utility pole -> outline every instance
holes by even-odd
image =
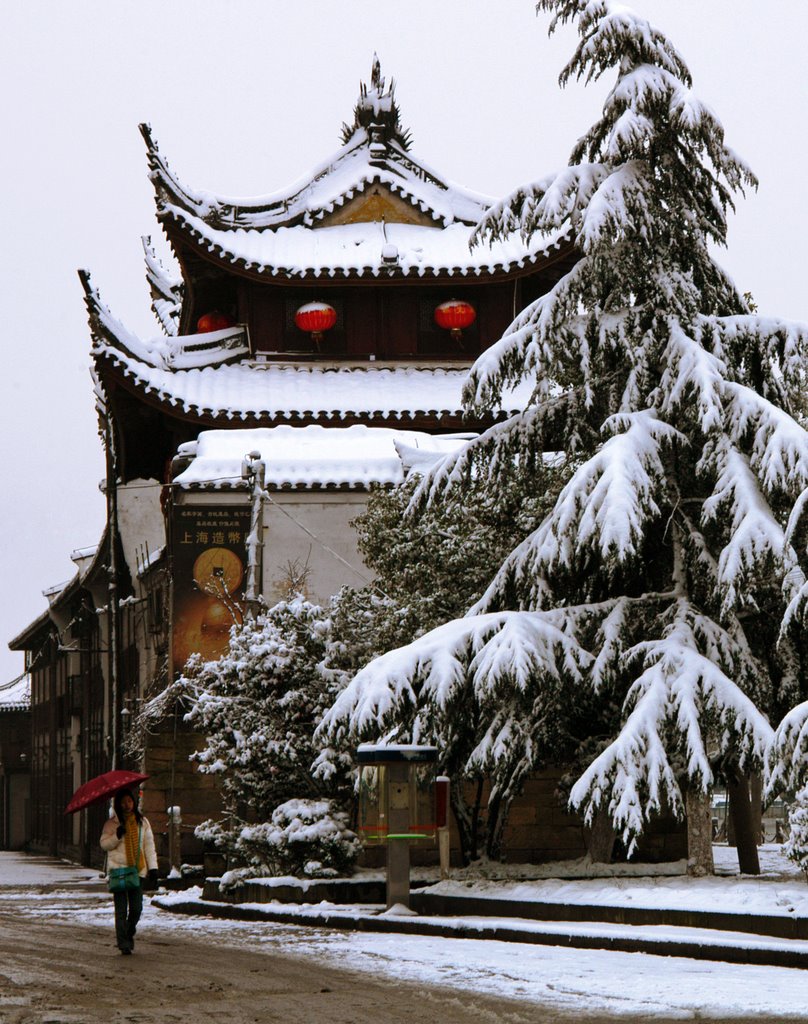
[[[120,624],[119,613],[117,548],[118,521],[117,494],[117,477],[118,471],[113,424],[108,418],[106,433],[106,472],[105,492],[107,508],[108,555],[107,562],[107,596],[109,668],[109,683],[111,698],[111,769],[119,769],[121,720],[121,695],[119,665]]]
[[[266,468],[260,452],[252,451],[245,456],[242,462],[242,478],[246,480],[250,489],[251,505],[250,531],[247,540],[247,580],[245,593],[246,617],[254,620],[260,608],[259,594],[260,590],[258,578],[261,558],[261,550],[263,542],[263,501]]]

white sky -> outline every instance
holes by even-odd
[[[372,0],[304,0],[117,0],[28,0],[5,6],[0,61],[4,154],[0,174],[6,202],[2,281],[11,325],[6,333],[0,459],[4,491],[0,520],[2,575],[7,582],[0,600],[0,683],[21,671],[22,656],[5,651],[5,643],[45,609],[42,589],[74,574],[69,552],[98,540],[105,510],[97,485],[104,473],[88,369],[89,340],[77,267],[87,267],[116,316],[143,336],[160,333],[150,314],[139,236],[157,233],[138,122],[149,121],[164,153],[184,184],[243,197],[272,191],[297,178],[337,148],[341,123],[350,119],[360,80],[368,80],[373,51],[378,52],[386,78],[395,77],[403,122],[412,129],[414,154],[456,182],[495,196],[565,164],[571,146],[597,115],[605,87],[557,87],[556,78],[574,43],[569,30],[546,39],[547,17],[536,17],[530,0],[412,0],[394,5]],[[691,68],[697,93],[722,117],[729,143],[750,163],[762,182],[759,191],[740,203],[722,262],[765,312],[808,320],[803,251],[808,230],[804,185],[806,138],[805,40],[808,36],[808,4],[800,0],[634,0],[633,6],[670,34]]]

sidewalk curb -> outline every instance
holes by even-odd
[[[451,923],[411,918],[358,916],[312,911],[305,914],[289,914],[282,911],[258,909],[254,906],[196,901],[161,903],[158,897],[151,902],[163,911],[192,915],[244,921],[264,921],[291,925],[379,933],[394,933],[449,938],[487,940],[587,949],[597,949],[754,965],[808,969],[808,953],[783,949],[751,948],[716,943],[678,940],[653,940],[626,936],[586,935],[570,933],[526,931],[499,925],[468,924],[456,919]]]

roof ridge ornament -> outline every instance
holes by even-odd
[[[84,292],[84,300],[88,315],[91,332],[94,337],[102,333],[103,329],[102,321],[104,312],[108,312],[101,299],[99,290],[92,283],[90,271],[85,268],[79,268],[77,272]]]
[[[347,144],[358,130],[367,131],[372,156],[382,159],[386,152],[388,143],[394,140],[404,152],[409,150],[412,140],[410,130],[402,128],[399,107],[395,100],[395,81],[391,79],[389,87],[385,92],[385,80],[382,76],[379,57],[374,53],[369,86],[363,82],[360,83],[360,93],[354,109],[354,125],[344,123],[342,129],[342,142]]]
[[[146,145],[149,178],[155,190],[158,213],[167,206],[177,204],[187,209],[193,209],[202,217],[206,213],[204,199],[201,195],[185,189],[171,170],[167,161],[163,156],[154,137],[150,123],[144,122],[137,125]]]

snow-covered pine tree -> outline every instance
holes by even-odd
[[[563,483],[565,473],[550,460],[543,460],[518,475],[514,472],[507,494],[493,496],[487,487],[476,486],[473,473],[459,502],[450,494],[445,501],[435,501],[416,518],[405,514],[421,475],[414,471],[399,487],[372,492],[364,512],[351,522],[357,533],[357,544],[366,565],[374,572],[374,582],[367,591],[386,597],[399,612],[399,625],[380,630],[386,635],[399,630],[402,643],[465,612],[481,596],[506,554],[542,520]],[[389,645],[377,647],[374,653],[382,653]],[[357,599],[361,599],[363,591],[356,591]]]
[[[629,9],[605,0],[539,0],[537,8],[552,15],[551,29],[574,20],[581,38],[560,82],[617,73],[600,118],[576,144],[567,169],[514,192],[490,211],[476,230],[476,239],[561,234],[573,238],[581,259],[550,291],[527,308],[474,366],[465,393],[471,410],[488,410],[507,385],[528,378],[534,386],[525,412],[492,429],[428,475],[415,499],[423,502],[462,484],[470,461],[484,453],[489,487],[506,487],[512,461],[562,446],[576,468],[546,520],[511,554],[470,614],[374,661],[358,674],[327,715],[326,727],[364,737],[387,729],[404,707],[418,706],[413,730],[430,739],[430,720],[466,686],[475,691],[484,725],[472,760],[490,773],[493,799],[507,803],[543,756],[552,720],[589,692],[622,703],[620,721],[572,788],[571,801],[591,824],[605,812],[631,849],[651,816],[664,808],[689,815],[692,871],[712,870],[707,796],[717,768],[731,777],[760,765],[771,730],[763,713],[772,686],[766,620],[780,621],[779,582],[795,562],[784,531],[790,508],[808,483],[808,435],[791,416],[808,329],[753,313],[711,255],[710,245],[724,246],[733,194],[756,182],[750,170],[726,145],[718,118],[693,95],[687,66],[667,37]]]

